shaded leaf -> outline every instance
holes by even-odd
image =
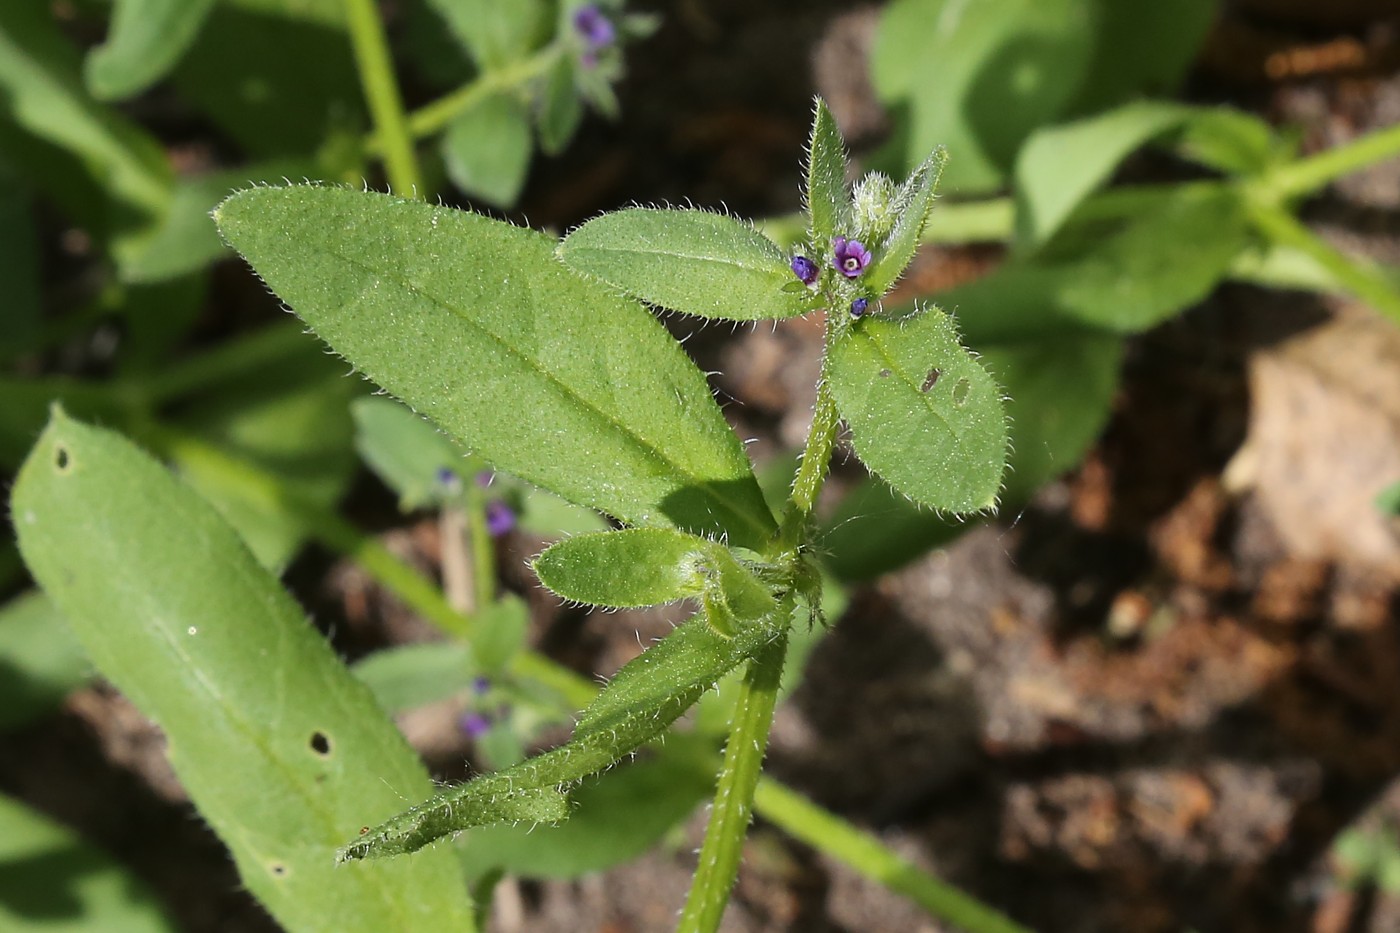
[[[358,398],[350,405],[356,431],[354,444],[362,459],[399,497],[400,510],[410,511],[440,504],[444,498],[444,489],[439,476],[441,470],[450,470],[454,475],[467,479],[485,464],[471,458],[455,443],[430,423],[397,401],[381,396]]]
[[[515,96],[497,93],[456,116],[442,139],[443,155],[448,175],[454,185],[467,194],[503,208],[513,207],[523,186],[529,169],[532,146],[528,110]]]
[[[81,647],[50,600],[40,592],[33,591],[12,600],[0,608],[0,731],[12,729],[53,711],[67,694],[89,680],[91,667]]]
[[[432,786],[417,757],[294,604],[210,506],[117,434],[81,425],[57,411],[20,472],[11,503],[21,551],[31,570],[68,620],[96,667],[168,735],[170,763],[199,810],[231,850],[243,882],[288,930],[437,930],[469,924],[470,905],[450,854],[429,855],[409,865],[380,864],[350,871],[334,868],[332,843]]]
[[[140,93],[164,76],[186,52],[214,4],[214,0],[116,0],[106,42],[89,52],[84,71],[87,87],[96,98],[104,100],[122,99]]]
[[[480,673],[470,648],[465,642],[449,641],[400,645],[374,652],[351,666],[351,672],[370,689],[381,708],[387,713],[396,714],[447,698],[467,689]]]

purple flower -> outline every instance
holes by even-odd
[[[858,319],[866,313],[869,302],[867,298],[862,297],[854,300],[850,306],[850,313],[853,319]]]
[[[812,285],[817,279],[819,275],[819,269],[816,263],[806,256],[798,255],[793,257],[790,264],[793,272],[805,285]]]
[[[509,506],[500,501],[492,501],[486,504],[485,510],[487,530],[493,538],[498,538],[512,531],[516,524],[516,516]]]
[[[455,471],[448,467],[443,466],[437,469],[435,476],[437,483],[448,492],[455,493],[458,489],[460,485],[460,479]]]
[[[588,4],[581,7],[574,13],[573,24],[576,34],[583,39],[590,53],[594,53],[613,44],[616,38],[616,30],[614,25],[600,10],[596,4]]]
[[[461,729],[468,737],[474,740],[479,739],[489,731],[492,724],[490,719],[484,714],[472,711],[461,716],[458,722]]]
[[[848,278],[858,277],[869,266],[872,258],[871,254],[860,241],[838,236],[833,239],[833,264],[838,271]]]
[[[491,684],[490,679],[484,676],[476,676],[472,682],[472,691],[479,696],[486,694],[490,690]]]

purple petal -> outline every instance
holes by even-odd
[[[516,525],[516,515],[505,503],[498,501],[488,502],[485,510],[487,530],[492,537],[500,537],[512,531]]]
[[[853,318],[858,319],[866,313],[869,304],[868,299],[862,297],[854,300],[850,307],[850,313]]]
[[[613,44],[616,38],[616,31],[614,25],[599,9],[596,5],[590,4],[578,9],[574,14],[573,23],[576,33],[595,51]]]
[[[798,255],[791,260],[791,267],[794,274],[806,285],[811,285],[818,279],[819,269],[816,263],[806,256]]]
[[[472,739],[479,739],[491,729],[491,721],[487,716],[475,711],[464,714],[459,720],[459,726],[464,733]]]

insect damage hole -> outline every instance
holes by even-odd
[[[921,387],[921,392],[927,393],[936,385],[942,374],[941,369],[935,367],[930,369]]]
[[[57,445],[54,449],[54,461],[55,469],[60,472],[66,472],[71,465],[71,458],[65,446],[61,445]]]
[[[971,387],[970,382],[967,378],[961,378],[954,386],[952,392],[952,400],[954,405],[961,408],[967,401],[970,394]]]
[[[309,744],[311,749],[318,755],[324,757],[329,755],[331,748],[330,738],[320,731],[317,731],[312,734]]]

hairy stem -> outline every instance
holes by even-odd
[[[390,186],[403,197],[423,197],[426,193],[422,187],[422,177],[394,71],[386,37],[374,0],[345,0],[346,17],[363,89],[375,126]]]
[[[737,875],[747,828],[752,817],[754,792],[759,781],[787,649],[786,633],[762,649],[751,661],[742,684],[732,720],[723,763],[695,875],[677,927],[678,933],[711,933],[718,929]],[[791,610],[790,601],[784,608]]]

